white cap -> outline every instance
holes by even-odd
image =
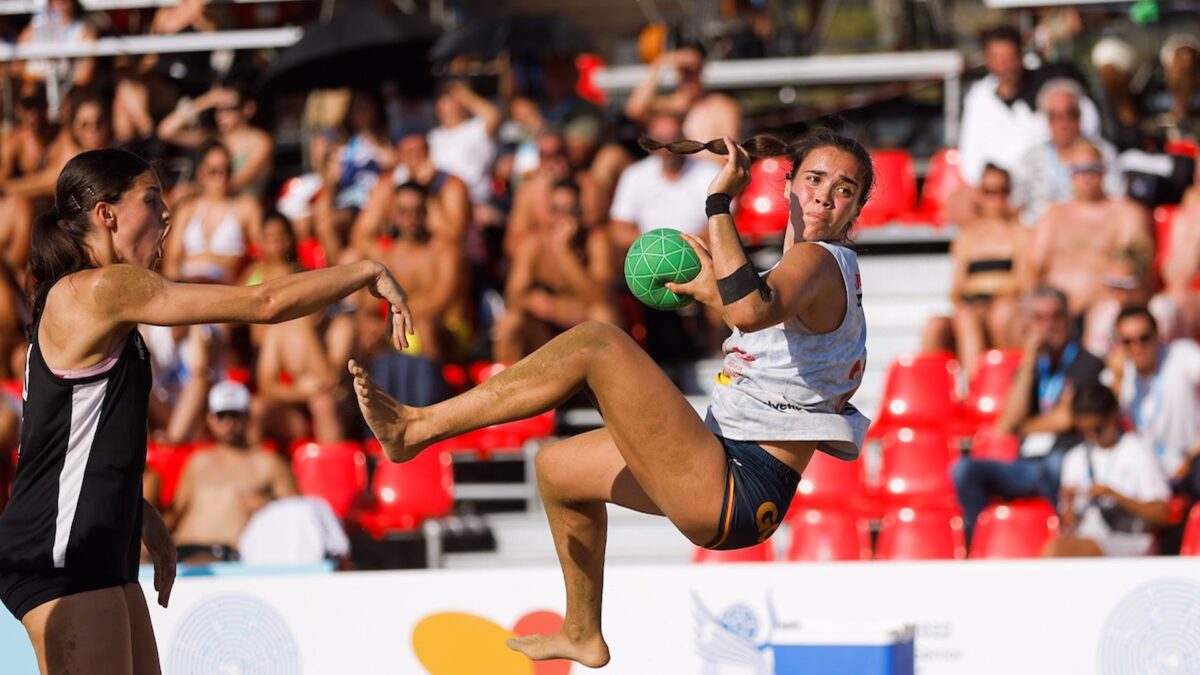
[[[251,396],[249,391],[243,384],[230,380],[225,380],[214,385],[208,394],[208,404],[209,412],[213,414],[224,412],[233,412],[248,413],[249,409]]]

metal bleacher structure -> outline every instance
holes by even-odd
[[[531,461],[542,441],[529,441],[521,446],[481,457],[474,453],[454,452],[456,515],[431,519],[398,537],[424,539],[429,565],[460,568],[554,564],[554,547],[537,499]],[[887,365],[899,354],[916,349],[922,325],[929,315],[948,312],[949,261],[944,251],[954,228],[887,223],[859,232],[858,241],[866,247],[860,259],[864,290],[864,309],[869,317],[868,366],[854,403],[870,417],[877,411]],[[713,89],[823,85],[854,82],[932,81],[944,84],[945,144],[951,147],[957,139],[963,57],[955,50],[785,58],[713,62],[705,70],[706,83]],[[283,27],[163,36],[141,35],[100,38],[94,42],[66,45],[48,43],[0,45],[0,62],[29,59],[288,47],[303,37],[303,28]],[[690,559],[695,548],[665,520],[614,507],[610,511],[608,558],[615,563],[679,562]],[[686,371],[673,374],[698,412],[703,413],[712,376],[721,368],[718,359],[697,362]],[[645,74],[644,66],[615,66],[598,71],[595,83],[613,97],[622,98]],[[491,551],[443,552],[442,543],[455,532],[486,530],[495,543]],[[556,434],[574,433],[601,425],[599,414],[589,409],[572,409],[558,415]],[[173,0],[82,0],[85,11],[162,6]],[[46,0],[0,0],[0,14],[26,14],[37,10]],[[506,502],[516,510],[478,515],[474,503]],[[493,470],[483,481],[471,480],[483,463]],[[275,2],[282,0],[209,0],[223,4]],[[868,465],[878,461],[877,447],[865,454]],[[770,262],[770,248],[761,250],[760,264]],[[789,538],[786,534],[773,539],[781,548]],[[882,244],[876,255],[869,249]]]

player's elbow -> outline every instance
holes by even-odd
[[[771,323],[764,307],[760,307],[747,299],[747,301],[741,301],[725,306],[726,317],[730,323],[740,331],[744,333],[754,332],[768,327]]]
[[[271,290],[268,284],[263,284],[255,287],[252,295],[250,312],[251,322],[259,324],[275,324],[284,321],[286,307],[279,295]]]

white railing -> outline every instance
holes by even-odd
[[[142,35],[111,37],[103,37],[91,42],[59,43],[39,42],[10,45],[0,45],[0,62],[35,59],[94,57],[122,55],[177,53],[288,47],[296,43],[303,36],[303,29],[295,26],[281,28],[243,30],[167,35]]]
[[[961,100],[961,74],[964,68],[964,57],[956,50],[924,51],[742,60],[712,61],[706,64],[703,76],[704,85],[714,90],[726,90],[768,87],[935,80],[944,82],[945,141],[952,146],[957,138]],[[610,95],[625,96],[648,75],[648,66],[610,66],[595,73],[595,84]],[[675,71],[668,69],[662,73],[660,85],[671,86],[677,81]]]

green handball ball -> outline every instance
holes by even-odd
[[[663,310],[675,310],[686,306],[694,300],[690,296],[674,294],[664,286],[667,282],[686,283],[695,278],[701,270],[700,258],[678,231],[670,228],[660,228],[643,233],[630,247],[625,260],[624,271],[627,284],[633,294],[643,303],[653,308]]]

